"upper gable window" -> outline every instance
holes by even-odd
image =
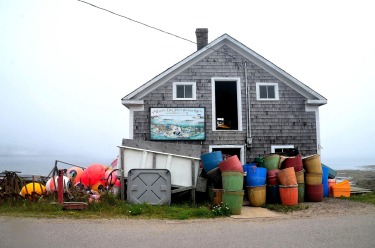
[[[242,131],[242,108],[241,91],[241,87],[240,78],[232,77],[234,78],[226,77],[211,77],[212,101],[212,131]]]
[[[173,85],[173,100],[196,100],[196,82],[174,82]]]
[[[276,83],[256,83],[256,90],[257,100],[279,100],[278,84]]]

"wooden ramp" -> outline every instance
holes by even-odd
[[[358,188],[360,187],[351,186],[351,188],[350,186],[351,192],[349,193],[353,194],[357,194],[370,193],[373,191],[369,189]]]

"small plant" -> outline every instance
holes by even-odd
[[[129,205],[128,209],[128,213],[131,215],[135,216],[136,215],[141,215],[142,213],[142,207],[140,205],[132,204],[130,205]]]
[[[227,204],[223,203],[221,203],[221,205],[214,206],[212,209],[213,214],[216,216],[230,216],[231,212],[230,209]]]

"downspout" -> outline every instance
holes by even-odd
[[[251,146],[252,142],[251,126],[251,122],[250,103],[250,99],[248,87],[247,72],[247,65],[245,60],[244,65],[245,78],[246,96],[246,113],[247,119],[246,117],[247,127],[247,133],[246,144],[247,146]]]

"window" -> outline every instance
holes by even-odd
[[[174,82],[173,85],[173,100],[196,100],[196,82]]]
[[[289,150],[294,148],[294,145],[272,145],[271,148],[271,153],[284,153],[288,151]]]
[[[222,130],[231,130],[242,131],[242,120],[240,82],[240,78],[211,78],[212,88],[212,127],[213,131]]]
[[[256,83],[256,90],[257,100],[279,100],[278,88],[278,84],[276,83]]]
[[[209,152],[219,151],[219,150],[221,151],[223,155],[228,155],[230,156],[237,155],[242,164],[244,164],[246,163],[245,158],[245,147],[241,145],[210,145],[209,148]]]

